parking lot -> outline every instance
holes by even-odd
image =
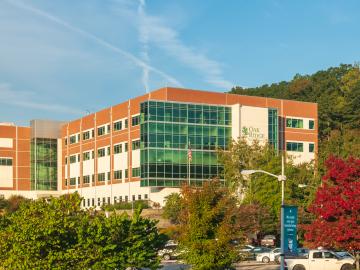
[[[249,269],[250,270],[276,270],[280,269],[280,266],[275,264],[267,264],[250,261],[246,262],[244,262],[237,264],[236,265],[236,269],[240,269],[245,270]],[[165,261],[161,264],[164,266],[160,269],[167,270],[181,270],[190,269],[188,265],[178,263],[175,261]]]

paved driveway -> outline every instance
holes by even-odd
[[[268,264],[253,262],[241,262],[243,263],[236,264],[236,269],[243,270],[279,270],[281,266],[274,264]],[[181,270],[190,269],[190,267],[184,264],[180,264],[175,261],[166,261],[168,262],[163,262],[163,266],[162,270]]]

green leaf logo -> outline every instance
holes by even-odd
[[[247,127],[243,127],[242,129],[242,133],[245,137],[246,136],[249,134],[248,129]]]

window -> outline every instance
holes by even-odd
[[[91,155],[91,156],[93,160],[95,155],[93,154],[95,153],[94,150],[92,150]]]
[[[107,147],[107,155],[110,155],[111,149],[110,147]]]
[[[67,157],[65,157],[65,164],[67,164]]]
[[[133,117],[132,118],[132,126],[136,126],[139,125],[140,121],[140,115],[138,115]]]
[[[138,200],[141,200],[142,198],[140,194],[138,196]]]
[[[322,258],[322,252],[314,252],[313,254],[313,258]]]
[[[309,152],[312,153],[314,152],[314,143],[309,143]]]
[[[132,195],[132,200],[135,201],[136,200],[136,196],[134,195]]]
[[[90,160],[90,152],[84,152],[83,155],[83,159],[84,161],[89,160]]]
[[[122,196],[119,196],[119,202],[122,202]]]
[[[136,150],[140,149],[140,140],[135,140],[137,141],[133,141],[132,144],[132,150]]]
[[[105,173],[98,173],[98,182],[102,182],[105,181]]]
[[[122,121],[116,121],[118,122],[114,122],[113,127],[114,131],[118,131],[122,129]]]
[[[12,166],[12,159],[8,158],[0,158],[0,166]]]
[[[85,175],[84,177],[83,175],[83,183],[85,184],[89,184],[90,182],[90,176],[89,175]]]
[[[102,149],[98,149],[98,157],[104,157],[105,155],[105,148],[100,148]]]
[[[91,131],[92,137],[93,139],[95,137],[95,133],[93,128]]]
[[[126,194],[125,198],[125,202],[128,202],[128,196]]]
[[[91,179],[92,179],[92,183],[96,182],[95,181],[95,176],[96,175],[92,174]]]
[[[67,145],[67,139],[66,137],[64,141],[65,145]]]
[[[85,131],[87,132],[83,132],[83,140],[87,140],[90,139],[90,131]]]
[[[74,186],[75,184],[76,186],[76,177],[72,177],[71,179],[70,177],[70,185]]]
[[[93,198],[92,197],[92,201],[91,205],[94,206],[95,204],[95,199]]]
[[[309,129],[313,130],[315,127],[315,125],[314,120],[309,120]]]
[[[128,178],[128,169],[125,169],[125,178]]]
[[[118,171],[114,171],[114,179],[118,179],[116,180],[121,179],[122,179],[122,171],[120,170],[116,170]]]
[[[303,152],[303,143],[293,142],[287,142],[286,145],[286,150],[289,151],[299,152]]]
[[[77,157],[77,161],[80,162],[80,154],[78,154]]]
[[[286,118],[286,127],[291,128],[303,128],[303,120],[301,119]]]
[[[87,206],[90,207],[90,199],[88,197],[87,202]]]
[[[114,196],[114,202],[116,205],[117,201],[117,196]]]
[[[103,127],[99,127],[98,130],[97,135],[100,136],[104,135],[105,133],[105,126],[101,126]]]
[[[132,168],[132,177],[139,177],[140,175],[140,168]]]
[[[77,137],[77,141],[80,142],[80,134],[78,134]]]
[[[128,119],[125,119],[124,124],[125,128],[128,128]]]
[[[70,155],[70,164],[75,163],[76,163],[76,155],[72,155],[71,157]]]
[[[109,123],[107,126],[107,133],[110,133],[111,129],[111,125]]]
[[[98,200],[97,205],[100,206],[101,204],[101,198],[98,198]]]
[[[147,200],[148,198],[148,194],[144,194],[144,199]]]
[[[127,152],[128,150],[128,143],[126,142],[124,146],[124,152]]]
[[[114,154],[117,154],[122,153],[122,144],[116,144],[118,145],[114,145]]]
[[[70,135],[70,144],[72,144],[76,143],[76,135],[72,135],[71,137]]]
[[[77,177],[77,184],[80,185],[80,177]]]
[[[107,172],[107,180],[110,181],[111,180],[111,176],[110,172]]]

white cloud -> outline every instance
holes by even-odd
[[[147,70],[155,73],[166,79],[169,83],[175,86],[183,86],[177,79],[163,71],[154,67],[149,65],[134,55],[120,48],[93,34],[74,26],[67,22],[49,13],[42,10],[23,3],[18,1],[4,0],[8,3],[18,8],[29,11],[34,14],[41,17],[45,18],[57,24],[62,26],[67,29],[95,42],[100,45],[112,51],[121,55],[127,59],[131,61],[137,66]]]
[[[173,29],[166,25],[166,23],[159,17],[148,15],[144,12],[145,0],[141,0],[139,10],[141,10],[141,16],[139,19],[139,23],[140,35],[143,43],[147,45],[150,42],[154,44],[182,63],[201,74],[204,78],[204,81],[217,87],[230,88],[235,84],[223,78],[222,69],[221,64],[195,49],[184,44],[179,37],[179,34]]]
[[[8,105],[11,105],[19,107],[27,108],[44,111],[50,112],[65,113],[77,115],[81,115],[84,114],[84,111],[72,108],[58,104],[50,103],[42,103],[35,100],[37,96],[35,92],[29,91],[18,91],[13,89],[11,84],[7,83],[0,83],[0,97],[1,95],[0,103]]]

